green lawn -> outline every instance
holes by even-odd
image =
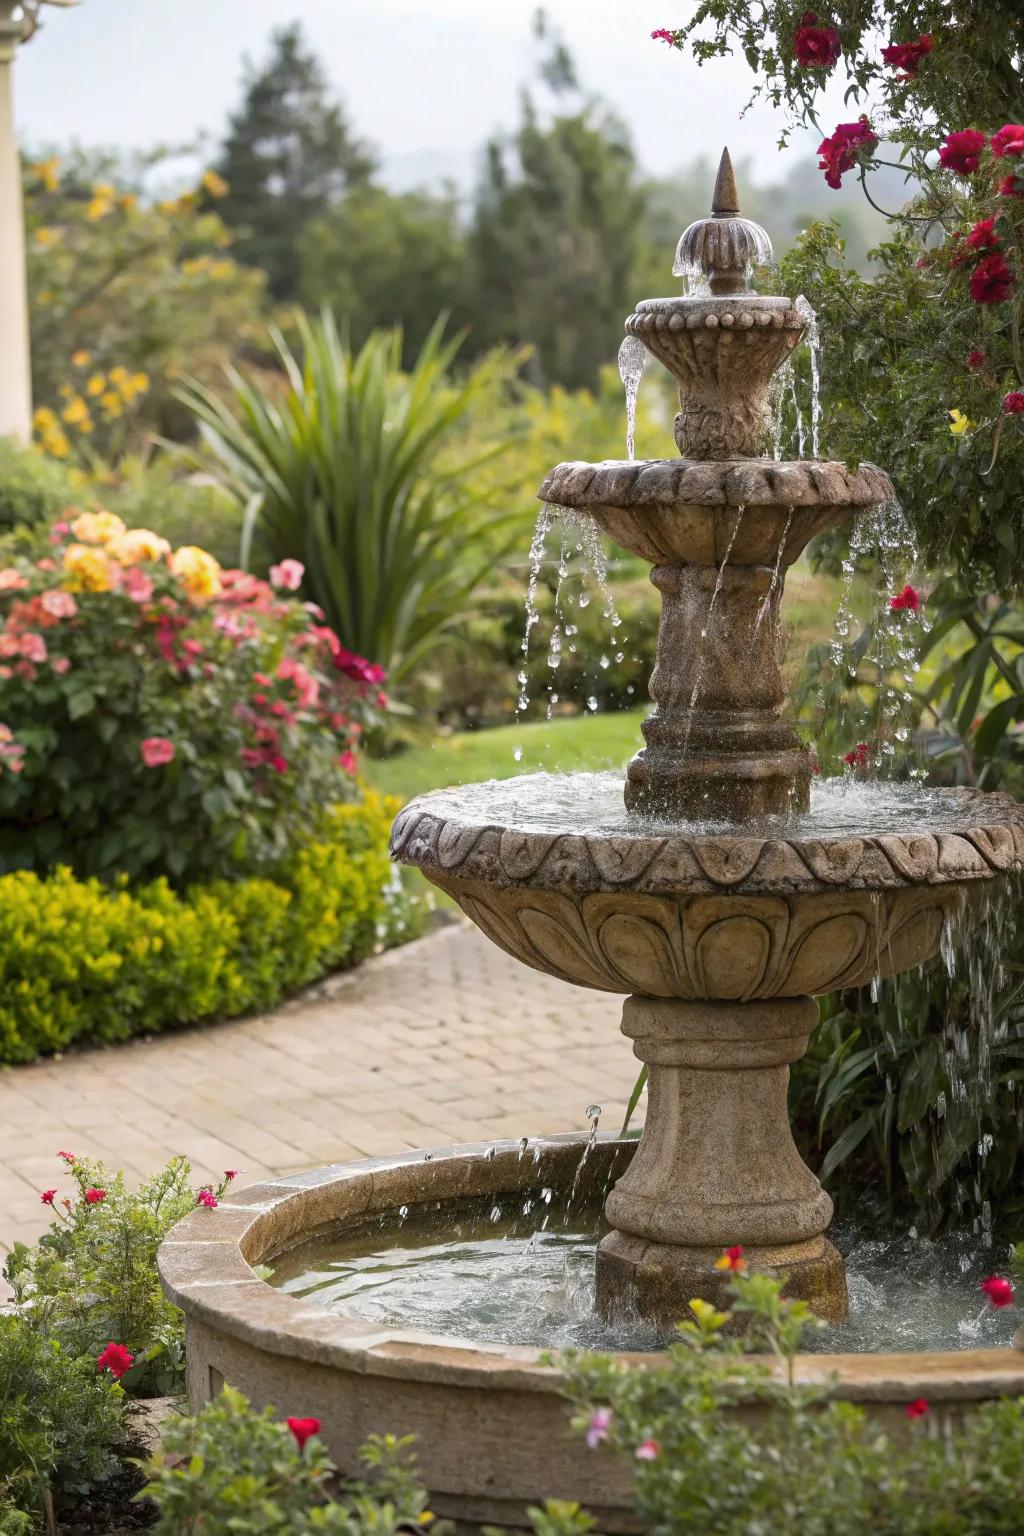
[[[370,786],[406,799],[432,789],[538,771],[565,771],[623,768],[631,756],[643,745],[639,724],[651,706],[636,710],[592,716],[561,718],[522,725],[440,735],[432,743],[381,761],[366,761],[363,769]],[[522,758],[516,760],[516,750],[521,748]]]

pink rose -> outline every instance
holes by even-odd
[[[59,619],[74,617],[78,611],[76,600],[71,593],[58,589],[54,589],[43,593],[40,599],[40,605],[43,611],[52,617]]]
[[[43,663],[47,658],[47,648],[45,640],[42,635],[36,632],[28,632],[21,636],[19,648],[21,656],[34,663]]]
[[[300,561],[289,558],[277,564],[271,566],[269,574],[272,585],[277,588],[295,592],[301,584],[304,574],[304,566]]]
[[[22,590],[28,586],[28,580],[13,567],[6,567],[0,571],[0,591],[7,591]]]
[[[169,739],[161,737],[151,737],[143,740],[140,744],[140,751],[145,767],[152,768],[168,765],[175,757],[175,746]]]
[[[134,602],[141,604],[148,602],[153,594],[153,582],[139,565],[127,567],[123,576],[123,588],[127,596]]]

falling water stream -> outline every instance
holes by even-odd
[[[618,368],[625,392],[627,425],[626,434],[626,456],[629,461],[635,460],[635,435],[638,392],[647,359],[647,349],[638,337],[627,335],[621,343],[618,353]]]

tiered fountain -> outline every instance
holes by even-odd
[[[816,534],[892,497],[889,479],[872,465],[772,460],[769,383],[803,336],[806,315],[787,299],[751,292],[751,267],[767,250],[766,235],[741,217],[728,155],[724,155],[711,215],[681,238],[678,264],[701,279],[697,294],[642,301],[625,325],[678,381],[677,459],[558,465],[540,488],[542,500],[589,515],[611,539],[650,562],[663,608],[644,748],[620,775],[531,776],[434,793],[411,803],[394,823],[393,856],[424,871],[498,945],[527,964],[580,985],[626,994],[622,1027],[649,1070],[649,1106],[640,1146],[605,1141],[591,1153],[584,1180],[608,1192],[597,1259],[596,1307],[605,1318],[678,1319],[692,1296],[715,1297],[723,1279],[714,1262],[726,1245],[741,1244],[752,1265],[787,1275],[787,1289],[834,1323],[848,1311],[843,1261],[826,1237],[832,1203],[797,1154],[786,1113],[789,1064],[803,1054],[819,1013],[813,997],[917,967],[938,952],[943,934],[969,925],[987,883],[1024,863],[1024,811],[1005,796],[884,784],[813,784],[809,756],[785,715],[777,614],[785,572]],[[534,1147],[456,1148],[274,1181],[184,1225],[162,1252],[166,1283],[188,1315],[190,1392],[198,1404],[226,1377],[257,1397],[319,1413],[343,1463],[367,1430],[415,1431],[438,1510],[518,1523],[524,1504],[543,1495],[584,1498],[608,1530],[622,1528],[627,1479],[579,1462],[565,1438],[557,1375],[532,1350],[402,1333],[271,1290],[248,1268],[323,1230],[356,1232],[400,1206],[433,1211],[435,1242],[444,1240],[444,1211],[473,1196],[500,1199],[544,1185],[564,1190],[581,1182],[578,1139]],[[838,1368],[845,1393],[897,1405],[925,1391],[933,1404],[1024,1388],[1020,1355],[994,1349],[970,1355],[832,1357],[806,1370]]]

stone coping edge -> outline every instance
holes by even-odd
[[[400,1205],[517,1191],[539,1182],[565,1182],[575,1174],[589,1137],[576,1133],[519,1142],[473,1143],[325,1166],[237,1190],[214,1210],[198,1209],[173,1228],[159,1250],[158,1265],[165,1294],[191,1319],[273,1355],[286,1356],[356,1374],[467,1387],[509,1388],[558,1394],[562,1387],[561,1371],[543,1364],[540,1349],[494,1345],[386,1328],[288,1296],[259,1278],[251,1267],[345,1221]],[[969,1401],[1024,1392],[1024,1353],[1010,1349],[956,1352],[799,1356],[797,1379],[820,1383],[835,1374],[840,1398],[867,1403],[902,1402],[926,1395],[933,1402]],[[638,1144],[602,1134],[588,1158],[589,1178],[610,1181]],[[657,1365],[662,1355],[624,1353],[617,1358],[641,1366]]]
[[[854,471],[839,461],[743,459],[697,461],[679,458],[647,460],[566,461],[550,469],[538,492],[538,499],[552,505],[581,509],[604,506],[628,508],[661,507],[669,511],[686,507],[751,507],[798,506],[855,510],[883,504],[895,497],[891,479],[878,467],[865,461]]]

